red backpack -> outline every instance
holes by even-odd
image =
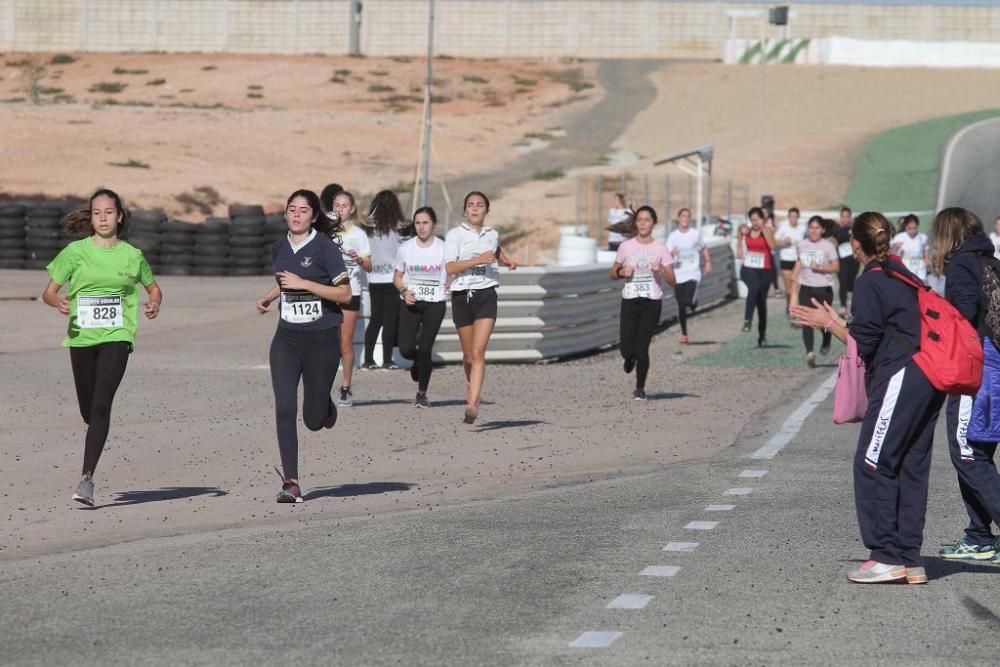
[[[966,318],[950,303],[917,278],[906,273],[899,272],[886,265],[886,274],[914,288],[917,292],[921,326],[919,350],[914,354],[913,359],[932,385],[939,391],[951,395],[976,395],[982,382],[984,355],[982,343],[976,330]]]

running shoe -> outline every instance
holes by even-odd
[[[741,330],[743,332],[749,332],[751,329],[751,320],[745,320]]]
[[[399,366],[393,362],[383,365],[379,370],[391,371],[400,370],[400,366]]]
[[[696,311],[698,305],[698,301],[693,301],[690,305],[690,312],[693,313]]]
[[[838,313],[841,317],[846,318],[848,314],[847,308],[845,307],[841,307],[838,311]]]
[[[410,369],[410,376],[412,381],[417,382],[419,381],[419,370],[416,362],[414,362]]]
[[[474,424],[478,416],[478,406],[469,405],[466,409],[464,415],[463,419],[464,423],[469,424]]]
[[[766,337],[762,336],[758,338],[758,340],[757,344],[759,348],[763,348],[767,347],[767,341]]]
[[[340,390],[340,395],[336,402],[337,407],[349,407],[353,406],[353,395],[350,387],[342,386]]]
[[[806,355],[806,363],[809,368],[816,368],[816,357],[814,352],[808,352]]]
[[[870,560],[862,564],[858,569],[848,573],[847,578],[851,581],[857,583],[883,583],[906,580],[906,568],[902,565],[896,565],[881,563],[874,560]]]
[[[303,500],[300,488],[296,480],[292,479],[285,479],[280,469],[276,465],[274,469],[282,479],[283,484],[281,490],[277,495],[276,499],[278,503],[301,503]]]
[[[628,358],[624,360],[623,367],[624,372],[627,374],[631,373],[635,367],[636,363],[636,360],[632,358]]]
[[[992,544],[986,545],[976,545],[969,542],[964,535],[955,544],[944,546],[938,553],[940,557],[947,559],[988,560],[993,559],[997,554],[996,545]]]
[[[79,484],[76,492],[73,494],[72,499],[85,505],[92,507],[95,505],[94,498],[94,485],[92,480],[82,479]]]
[[[362,364],[360,368],[361,371],[371,371],[380,368],[372,362],[367,362]]]
[[[682,334],[679,339],[680,344],[687,344],[691,341],[690,340],[689,336],[685,334]]]
[[[822,345],[819,350],[821,355],[825,356],[829,354],[830,350],[830,345]]]
[[[908,566],[905,568],[906,576],[906,580],[908,584],[925,584],[929,581],[924,567],[914,567]]]
[[[430,404],[428,400],[425,392],[417,392],[414,405],[418,408],[429,408]]]
[[[644,389],[636,389],[633,393],[633,399],[637,401],[646,401],[647,399]]]

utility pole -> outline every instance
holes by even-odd
[[[430,158],[432,90],[433,80],[433,49],[435,10],[436,0],[429,0],[427,56],[427,75],[425,87],[425,97],[422,136],[422,163],[419,196],[420,206],[427,206],[429,198],[429,180]]]

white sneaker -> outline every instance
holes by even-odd
[[[882,583],[905,580],[907,575],[906,566],[881,563],[874,560],[870,560],[862,564],[858,569],[848,573],[847,578],[851,581],[857,583]]]

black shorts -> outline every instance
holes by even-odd
[[[794,267],[797,261],[790,261],[780,260],[780,269],[783,271],[790,271],[794,270]]]
[[[361,307],[361,295],[354,295],[349,303],[345,304],[341,304],[341,309],[344,311],[360,311]]]
[[[456,327],[470,326],[478,319],[496,319],[498,311],[498,298],[495,286],[483,289],[456,291],[452,292],[452,313],[453,321]]]

